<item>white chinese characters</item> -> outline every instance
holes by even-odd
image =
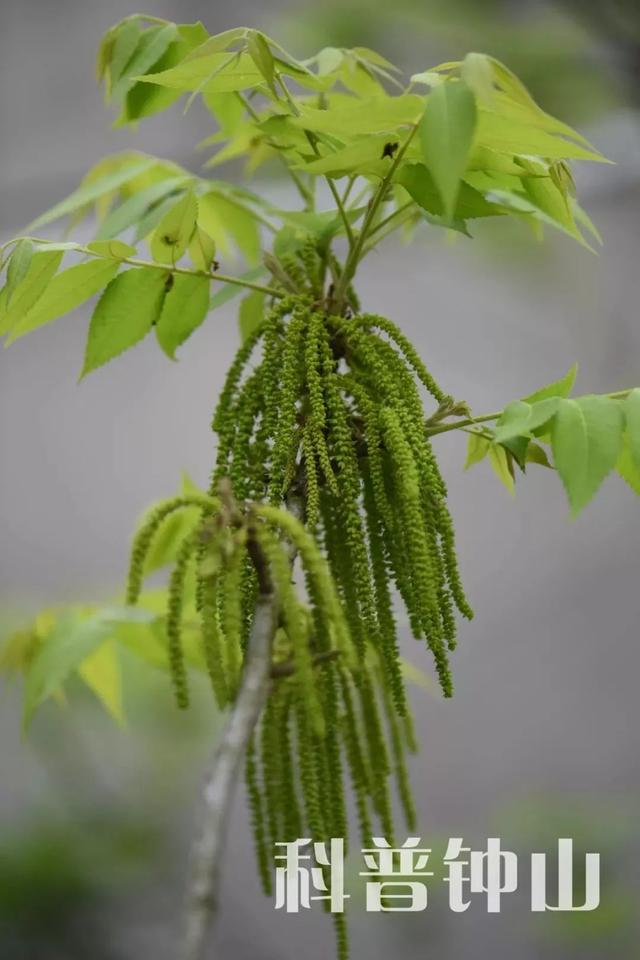
[[[275,908],[293,912],[310,908],[314,900],[327,901],[331,913],[343,913],[345,901],[352,895],[345,893],[344,872],[344,841],[340,837],[324,842],[314,842],[309,838],[301,838],[291,842],[275,844],[284,851],[277,854]],[[402,845],[393,847],[385,838],[373,837],[371,846],[361,851],[366,869],[358,872],[364,883],[367,912],[419,912],[427,909],[428,901],[427,881],[436,877],[436,872],[429,868],[433,849],[421,846],[420,837],[408,837]],[[485,850],[474,850],[458,837],[449,839],[438,876],[448,885],[449,907],[453,912],[462,913],[468,909],[474,896],[482,897],[487,913],[501,913],[503,897],[518,891],[519,879],[518,858],[515,852],[503,849],[499,838],[488,838]],[[583,912],[596,910],[600,902],[600,858],[598,853],[585,853],[584,858],[584,894],[580,905],[574,906],[574,852],[572,839],[562,838],[557,841],[557,905],[547,903],[547,885],[549,870],[546,853],[532,853],[530,859],[530,892],[532,912]]]

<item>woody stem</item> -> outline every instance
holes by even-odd
[[[186,918],[182,960],[202,960],[217,905],[221,861],[232,800],[246,750],[269,694],[272,644],[278,620],[277,600],[268,564],[257,540],[249,528],[247,548],[255,567],[258,581],[258,595],[240,688],[220,740],[214,752],[210,769],[205,780],[200,830],[191,850],[191,862],[186,901]],[[290,511],[297,515],[301,514],[302,502],[293,498],[288,504]],[[289,559],[293,563],[294,555],[292,551]]]

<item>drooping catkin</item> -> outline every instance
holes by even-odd
[[[224,640],[225,672],[229,694],[233,700],[239,684],[243,658],[242,641],[243,632],[242,581],[245,557],[243,549],[237,549],[223,572],[224,583],[220,613],[220,623]]]
[[[163,502],[151,510],[144,519],[134,538],[130,554],[130,560],[126,591],[126,604],[135,605],[138,601],[144,580],[146,560],[154,538],[165,520],[175,511],[192,506],[199,507],[204,511],[208,510],[214,512],[217,508],[217,501],[204,495],[193,494],[174,497]]]
[[[305,611],[297,597],[291,581],[291,566],[278,540],[265,526],[258,531],[259,541],[268,560],[277,586],[281,616],[288,639],[293,660],[294,677],[297,697],[308,714],[311,727],[319,738],[323,738],[325,731],[325,720],[316,686],[309,632],[309,623]]]
[[[178,706],[183,709],[189,706],[189,698],[186,672],[182,642],[182,614],[184,602],[185,583],[189,564],[197,548],[197,540],[192,537],[185,539],[179,550],[171,576],[168,591],[166,626],[168,646],[169,667]]]
[[[187,699],[182,637],[187,571],[197,553],[197,605],[206,665],[219,707],[232,704],[242,679],[259,582],[245,542],[249,527],[261,549],[275,593],[279,619],[273,645],[269,697],[247,755],[246,782],[260,874],[266,892],[272,889],[274,842],[309,836],[318,841],[348,834],[345,782],[351,783],[360,835],[365,846],[378,829],[392,842],[394,830],[390,785],[393,781],[410,830],[416,821],[405,756],[416,749],[398,641],[394,597],[398,592],[414,636],[428,643],[445,697],[453,692],[448,658],[456,643],[456,612],[472,617],[459,574],[447,492],[428,434],[424,398],[439,405],[434,417],[449,415],[456,405],[440,388],[408,339],[392,322],[374,314],[359,314],[358,300],[350,287],[343,316],[331,315],[331,294],[321,300],[327,273],[338,283],[341,269],[334,257],[311,238],[280,257],[279,281],[288,293],[264,312],[264,320],[240,348],[229,371],[212,421],[218,442],[209,496],[183,496],[160,505],[146,518],[134,541],[127,594],[130,604],[140,598],[150,546],[167,516],[184,507],[199,506],[203,523],[179,546],[170,584],[166,622],[172,674],[180,703]],[[347,956],[345,918],[337,914],[336,933],[341,960]],[[302,523],[286,506],[302,502]],[[292,282],[301,295],[289,294]]]
[[[245,769],[245,778],[250,815],[260,879],[264,893],[270,897],[272,893],[272,854],[267,842],[264,806],[264,801],[259,782],[258,767],[256,761],[255,734],[251,739],[247,749]]]
[[[348,673],[340,668],[339,674],[340,690],[343,713],[341,720],[342,733],[352,786],[354,791],[359,828],[362,845],[366,846],[371,843],[372,832],[369,808],[369,801],[371,778],[367,768],[367,763],[361,743],[357,719],[354,710]]]

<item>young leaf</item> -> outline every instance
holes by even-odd
[[[7,269],[6,288],[6,305],[9,306],[12,294],[15,289],[25,277],[32,259],[34,252],[34,248],[33,244],[29,239],[22,238],[15,246],[12,252]]]
[[[101,197],[118,189],[141,174],[156,166],[158,162],[156,158],[148,156],[140,156],[116,170],[108,173],[80,187],[64,200],[57,204],[30,224],[28,229],[32,231],[44,225],[73,213],[94,202]]]
[[[42,295],[56,272],[64,254],[64,250],[43,250],[34,254],[22,279],[13,291],[10,305],[5,302],[3,308],[0,312],[0,336],[8,333],[13,327],[34,305]]]
[[[636,465],[640,468],[640,389],[636,388],[630,392],[623,404],[623,408],[626,421],[628,444],[631,455]]]
[[[117,624],[146,622],[153,618],[143,610],[115,607],[102,609],[88,616],[78,612],[66,613],[57,620],[42,642],[26,673],[23,722],[26,728],[38,706],[60,689],[69,676],[112,634]]]
[[[155,26],[143,31],[132,55],[128,60],[117,81],[112,88],[112,96],[117,100],[121,99],[134,82],[133,77],[144,73],[152,68],[161,58],[169,46],[179,36],[176,24],[170,23],[163,26]]]
[[[567,234],[593,253],[596,253],[571,221],[568,225],[565,217],[558,219],[550,214],[532,199],[519,191],[502,189],[490,189],[484,195],[487,202],[497,204],[501,207],[512,211],[516,214],[523,215],[553,227]]]
[[[215,258],[216,250],[216,245],[214,240],[197,224],[189,244],[189,255],[194,265],[197,269],[209,272]]]
[[[147,268],[136,268],[125,271],[110,282],[97,304],[91,319],[81,378],[120,354],[144,338],[159,317],[166,292],[166,275],[162,270]]]
[[[150,248],[153,259],[160,263],[175,264],[185,252],[194,231],[198,214],[198,202],[193,191],[188,191],[161,219],[150,240]]]
[[[386,135],[375,135],[369,137],[365,137],[329,153],[322,157],[310,159],[308,163],[302,163],[296,168],[318,175],[328,174],[336,177],[351,172],[361,172],[363,167],[381,159],[387,140]],[[386,163],[390,163],[387,158]]]
[[[275,67],[274,58],[268,43],[263,34],[257,31],[252,30],[249,34],[247,42],[247,51],[251,58],[272,92],[277,97],[274,79],[275,75]]]
[[[488,453],[489,461],[495,473],[511,495],[515,495],[515,485],[512,460],[508,451],[503,447],[496,443],[491,443]]]
[[[186,59],[171,69],[138,77],[139,82],[156,84],[183,92],[220,93],[249,89],[263,83],[263,76],[247,53],[230,54],[226,52],[218,52],[205,56],[200,56]]]
[[[249,263],[254,263],[258,260],[260,252],[260,235],[257,220],[249,209],[216,191],[212,191],[199,198],[199,206],[198,221],[203,230],[223,249],[228,242],[228,236],[232,237],[236,245]]]
[[[240,333],[243,344],[259,325],[264,317],[264,303],[265,295],[259,291],[253,291],[241,301],[238,320]]]
[[[44,292],[29,311],[25,312],[10,331],[7,341],[7,346],[17,339],[71,311],[103,289],[112,279],[120,268],[117,261],[99,259],[77,264],[59,273],[52,279]]]
[[[431,173],[423,163],[409,163],[402,165],[395,178],[407,191],[412,198],[429,214],[438,217],[444,213],[444,205]],[[481,193],[465,182],[461,182],[454,212],[454,217],[459,220],[502,215],[503,211],[485,200]],[[442,224],[446,226],[455,224],[455,219],[445,217]]]
[[[101,73],[105,75],[107,101],[110,99],[114,85],[119,81],[138,44],[141,34],[140,24],[138,18],[131,18],[123,21],[111,31],[111,42],[99,51],[98,74],[100,80]]]
[[[499,152],[514,154],[529,154],[550,159],[581,159],[604,163],[609,163],[607,159],[597,152],[529,123],[495,112],[480,109],[478,113],[477,141]]]
[[[289,119],[291,125],[306,130],[326,133],[337,137],[363,135],[383,132],[395,131],[402,126],[417,122],[424,110],[425,98],[414,94],[408,94],[395,97],[381,96],[369,98],[324,110],[309,106],[304,107],[300,116]]]
[[[630,448],[629,439],[627,434],[624,435],[622,449],[616,465],[616,470],[634,492],[640,496],[640,467],[632,455]]]
[[[566,490],[573,515],[577,515],[589,502],[607,475],[615,466],[621,450],[624,421],[620,404],[607,396],[586,396],[575,399],[561,399],[552,426],[552,446],[555,463]]]
[[[524,402],[531,404],[553,397],[567,398],[570,394],[574,385],[578,369],[578,365],[574,364],[563,377],[541,388],[529,395],[523,398]]]
[[[526,462],[535,463],[553,470],[553,467],[544,448],[538,444],[531,441],[528,445],[526,455]]]
[[[166,198],[171,196],[192,183],[194,178],[188,175],[165,178],[164,179],[134,193],[112,211],[108,215],[101,224],[97,233],[97,240],[105,240],[116,237],[125,230],[138,223],[150,208]]]
[[[478,100],[492,106],[494,99],[494,71],[490,60],[485,54],[470,52],[465,57],[460,68],[461,77],[473,92]]]
[[[455,207],[461,179],[465,171],[474,142],[477,114],[474,95],[464,81],[450,81],[437,86],[429,95],[426,108],[419,127],[419,131],[424,159],[433,177],[443,201],[446,215],[451,216]]]
[[[482,461],[488,453],[491,445],[491,439],[478,432],[474,432],[469,435],[467,451],[467,455],[464,467],[465,470]]]
[[[122,697],[122,681],[119,656],[115,641],[107,640],[98,646],[78,667],[78,672],[80,676],[101,702],[109,714],[123,727],[125,721]]]
[[[179,274],[174,277],[172,287],[166,294],[156,329],[158,343],[169,358],[175,359],[175,351],[204,320],[209,308],[209,293],[210,281],[206,276]]]
[[[496,424],[495,433],[495,438],[498,443],[503,443],[517,436],[526,436],[549,421],[555,413],[559,402],[559,398],[549,398],[532,404],[518,400],[507,405]]]

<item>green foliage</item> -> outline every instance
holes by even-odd
[[[25,717],[77,673],[119,719],[118,644],[170,673],[179,706],[189,703],[189,666],[207,671],[218,707],[232,707],[242,686],[258,598],[267,582],[279,612],[271,652],[271,692],[247,754],[247,784],[259,866],[265,890],[271,883],[273,841],[308,835],[317,840],[347,835],[345,780],[351,782],[363,843],[377,827],[390,839],[393,833],[392,779],[409,828],[415,820],[405,756],[415,748],[396,629],[395,596],[404,604],[412,634],[429,646],[443,695],[453,694],[450,656],[456,645],[457,615],[473,616],[462,586],[445,483],[438,467],[434,437],[449,430],[469,432],[468,467],[486,458],[509,491],[531,463],[550,468],[549,447],[574,514],[582,510],[614,467],[640,493],[640,390],[570,398],[575,372],[496,413],[477,416],[442,390],[412,345],[392,321],[362,310],[354,285],[361,260],[388,234],[426,224],[470,235],[469,222],[492,216],[516,218],[537,229],[549,224],[584,245],[598,232],[576,201],[569,160],[605,161],[582,136],[541,109],[508,67],[477,52],[401,81],[394,66],[371,50],[326,48],[305,62],[297,61],[265,34],[241,27],[210,37],[201,24],[179,25],[135,15],[108,31],[98,54],[98,74],[124,125],[164,109],[182,96],[200,96],[218,127],[203,145],[216,148],[208,167],[243,158],[249,174],[271,159],[282,164],[302,199],[303,209],[281,209],[246,188],[192,174],[174,163],[128,151],[106,158],[90,170],[78,190],[36,221],[32,229],[62,217],[97,220],[96,240],[85,245],[16,237],[4,247],[5,285],[0,293],[0,332],[10,342],[62,315],[101,291],[89,325],[83,376],[141,341],[155,327],[159,347],[171,358],[211,311],[245,290],[239,313],[241,342],[212,418],[218,453],[207,495],[184,479],[182,493],[149,509],[135,532],[124,608],[73,612],[10,641],[3,664],[25,670]],[[146,576],[164,566],[171,567],[166,591],[144,590]],[[335,204],[329,211],[316,208],[317,180],[325,180]],[[241,271],[222,272],[220,264],[240,256]],[[343,923],[336,928],[340,957],[347,953]],[[333,248],[338,239],[348,250],[342,263]]]
[[[143,338],[158,321],[167,292],[167,279],[165,275],[142,267],[126,271],[108,284],[97,304],[91,320],[84,359],[83,376],[117,356]]]
[[[638,461],[638,414],[640,391],[624,390],[609,395],[569,397],[578,369],[574,366],[564,377],[532,394],[524,400],[512,401],[501,413],[484,417],[479,420],[496,420],[495,427],[491,429],[484,424],[473,430],[469,436],[466,469],[489,455],[492,466],[510,492],[514,492],[515,464],[523,473],[531,462],[550,468],[550,459],[542,444],[550,445],[555,465],[564,486],[573,516],[577,515],[591,500],[607,476],[616,469],[637,493],[640,489],[637,479]]]
[[[437,185],[446,216],[453,216],[462,178],[467,168],[474,141],[477,123],[476,98],[464,80],[438,84],[429,97],[420,125],[420,134],[425,162]]]

